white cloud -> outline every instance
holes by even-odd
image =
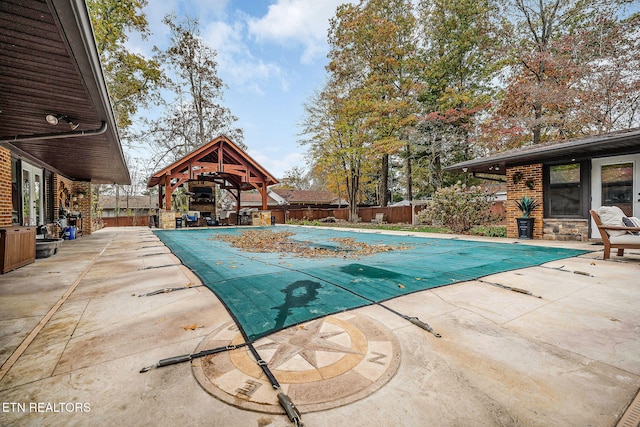
[[[284,81],[282,69],[277,64],[258,59],[252,55],[250,46],[248,46],[244,37],[246,27],[243,23],[238,21],[231,23],[218,21],[208,23],[202,33],[204,40],[218,52],[217,60],[219,73],[227,84],[244,87],[248,91],[261,96],[265,94],[261,84],[275,78]],[[281,82],[283,90],[287,89]]]
[[[324,54],[327,49],[326,39],[329,26],[329,19],[334,16],[337,6],[345,2],[341,0],[279,0],[269,7],[267,15],[259,19],[249,18],[249,33],[260,41],[272,41],[286,46],[294,44],[303,46],[304,50],[300,61],[304,63],[310,63],[316,58]]]
[[[277,179],[281,179],[286,171],[290,170],[294,166],[304,166],[305,162],[304,153],[292,152],[283,157],[275,157],[275,153],[266,154],[265,152],[249,149],[248,154],[270,173],[274,175]]]

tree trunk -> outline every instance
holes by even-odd
[[[541,139],[541,133],[542,125],[540,121],[542,117],[542,107],[537,101],[534,107],[534,111],[535,123],[532,130],[533,144],[535,145],[540,143]]]
[[[357,193],[358,189],[359,181],[357,174],[352,170],[351,173],[347,180],[347,187],[349,202],[349,222],[353,222],[357,220],[358,217],[357,212]]]
[[[380,185],[380,206],[387,207],[389,202],[388,191],[389,193],[388,184],[389,162],[389,154],[384,154],[382,158],[381,172]]]
[[[441,188],[443,180],[442,173],[441,159],[442,151],[442,138],[439,136],[434,136],[433,138],[434,140],[431,147],[431,153],[432,157],[431,162],[431,182],[433,187],[435,191]]]
[[[407,181],[406,186],[407,194],[407,198],[409,201],[413,200],[412,187],[412,170],[411,151],[411,147],[409,142],[407,142],[406,149],[406,177]]]

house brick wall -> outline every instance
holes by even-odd
[[[507,189],[506,216],[507,228],[507,237],[514,238],[518,238],[518,232],[516,222],[516,218],[521,218],[521,213],[515,202],[525,196],[536,199],[541,204],[533,212],[531,216],[534,220],[533,239],[542,239],[544,230],[543,217],[544,213],[543,198],[543,168],[542,164],[527,165],[511,167],[506,169]]]
[[[92,209],[92,203],[93,197],[92,186],[90,182],[74,182],[73,187],[72,204],[74,208],[73,210],[79,212],[83,218],[82,225],[82,230],[83,234],[88,235],[93,231]]]
[[[54,212],[57,217],[60,208],[71,211],[80,213],[82,218],[82,233],[86,235],[90,234],[94,229],[91,211],[93,194],[91,182],[75,181],[70,180],[59,175],[54,175]]]
[[[92,191],[92,186],[90,182],[75,182],[54,173],[53,178],[53,191],[54,215],[57,219],[59,209],[62,207],[68,210],[77,211],[81,213],[83,219],[82,226],[82,232],[89,235],[92,231],[91,209]],[[12,200],[12,178],[11,151],[3,147],[0,147],[0,227],[12,226],[12,211],[13,207]],[[83,193],[84,197],[73,200],[79,193]],[[59,234],[60,230],[57,226],[55,232]]]
[[[0,227],[12,226],[12,179],[11,152],[7,149],[3,147],[0,147]]]

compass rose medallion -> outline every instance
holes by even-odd
[[[285,392],[295,401],[298,408],[303,411],[323,410],[361,399],[385,384],[395,373],[399,364],[399,346],[393,333],[381,324],[366,316],[349,313],[341,313],[294,326],[256,341],[254,347],[265,361]],[[270,384],[248,349],[244,347],[228,352],[206,357],[192,364],[194,374],[205,390],[227,403],[244,408],[280,413],[281,408]],[[234,324],[227,323],[204,339],[198,350],[242,343],[243,339]]]

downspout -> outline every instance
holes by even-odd
[[[35,141],[53,139],[59,139],[85,136],[98,135],[105,133],[108,127],[106,122],[102,121],[100,127],[96,129],[65,132],[61,133],[47,133],[43,134],[19,135],[0,139],[0,143],[9,143],[31,141]]]

